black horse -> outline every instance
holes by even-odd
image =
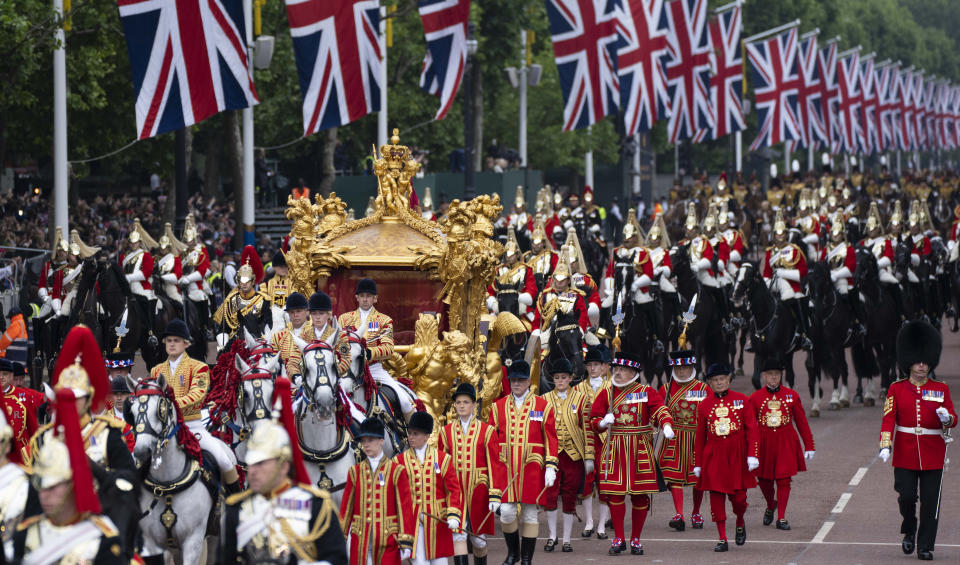
[[[698,362],[698,370],[717,362],[730,363],[729,345],[722,331],[721,309],[716,302],[716,294],[719,290],[702,285],[691,267],[687,245],[681,245],[671,250],[671,259],[677,280],[677,289],[681,299],[680,310],[686,312],[693,297],[698,296],[694,311],[696,318],[687,328],[687,348],[695,351]]]
[[[825,373],[833,380],[833,391],[830,403],[832,409],[850,406],[847,389],[849,371],[844,350],[854,343],[853,321],[854,315],[850,306],[842,298],[832,281],[829,266],[820,262],[809,263],[807,278],[807,288],[814,305],[813,312],[813,321],[809,336],[814,346],[808,355],[807,366],[812,398],[811,415],[819,415],[819,404],[823,393],[820,384],[821,372]]]
[[[896,338],[900,325],[895,302],[889,290],[880,281],[877,260],[869,250],[861,248],[857,252],[857,265],[854,277],[864,303],[866,335],[864,339],[862,348],[855,347],[853,352],[854,368],[858,376],[858,380],[867,379],[868,391],[872,388],[872,378],[879,375],[881,379],[881,390],[882,396],[895,379],[896,355]]]
[[[665,335],[655,336],[651,328],[651,323],[662,328],[662,309],[658,295],[653,295],[653,301],[642,304],[636,301],[633,286],[637,274],[632,267],[617,269],[614,278],[614,288],[616,293],[611,311],[612,315],[616,316],[618,304],[623,316],[618,332],[615,323],[611,329],[611,335],[620,335],[620,349],[632,353],[641,359],[644,375],[648,383],[653,385],[656,378],[658,386],[662,381],[665,364],[665,353],[654,351],[655,337],[659,337],[663,343],[667,341]]]

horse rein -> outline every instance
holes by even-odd
[[[152,466],[156,468],[160,461],[159,453],[170,439],[175,436],[179,429],[179,424],[172,422],[169,416],[175,412],[172,402],[158,386],[149,383],[139,385],[134,394],[137,400],[137,410],[133,426],[135,434],[148,434],[157,438],[157,445],[151,457]],[[157,415],[162,424],[162,428],[158,430],[152,427],[149,422],[146,400],[150,395],[159,397],[157,409]]]

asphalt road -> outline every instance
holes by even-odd
[[[916,555],[904,555],[900,547],[900,519],[893,484],[893,467],[877,458],[883,399],[873,407],[858,405],[835,411],[828,409],[832,383],[824,383],[825,396],[820,418],[809,418],[816,444],[816,458],[807,464],[809,470],[794,479],[787,515],[792,531],[781,531],[761,523],[765,502],[759,489],[751,489],[746,517],[748,541],[744,546],[734,546],[733,516],[728,504],[729,553],[713,553],[717,536],[714,524],[710,522],[708,497],[704,500],[702,512],[706,520],[704,530],[693,530],[688,526],[692,503],[688,489],[685,501],[686,532],[676,532],[667,526],[675,511],[669,493],[655,495],[643,534],[644,556],[607,556],[610,540],[581,539],[582,523],[574,523],[573,553],[543,553],[547,530],[543,512],[535,563],[611,563],[638,562],[672,564],[701,563],[774,564],[865,564],[917,562]],[[942,563],[960,564],[960,444],[947,450],[955,461],[944,475],[940,522],[934,559]],[[944,352],[936,374],[950,385],[955,404],[960,398],[960,334],[945,334]],[[797,373],[796,388],[808,410],[810,402],[802,354],[793,360]],[[505,559],[505,546],[498,528],[497,536],[489,541],[489,564],[498,565]],[[732,388],[748,394],[754,391],[748,377],[736,377]],[[752,370],[752,359],[747,357],[745,371]],[[628,502],[626,534],[630,533]],[[857,385],[852,377],[850,387]],[[953,434],[960,438],[960,429]]]

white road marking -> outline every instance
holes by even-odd
[[[814,543],[818,544],[823,543],[825,538],[832,528],[836,522],[830,521],[825,521],[810,543]]]
[[[831,513],[836,514],[842,513],[845,507],[851,498],[853,493],[845,492],[847,493],[842,493],[839,499],[833,509],[832,509]]]
[[[716,543],[716,539],[710,538],[688,538],[684,537],[668,538],[654,538],[642,537],[641,541],[645,543],[650,542],[691,543],[707,544]],[[846,541],[821,541],[816,543],[823,545],[844,545],[901,547],[900,542],[868,542]],[[748,545],[770,544],[787,545],[804,545],[812,542],[801,540],[764,540],[748,539]],[[571,543],[583,543],[592,542],[607,546],[607,540],[572,539]],[[936,548],[960,548],[960,544],[944,544],[937,542]],[[487,537],[488,542],[492,540],[503,541],[503,537]],[[548,537],[537,537],[542,541],[546,541]],[[834,522],[827,522],[823,525],[829,524],[832,526]],[[595,560],[589,557],[584,559],[590,561]]]
[[[857,486],[861,482],[868,470],[868,467],[862,467],[858,469],[858,470],[849,482],[849,486]]]

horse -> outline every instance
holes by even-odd
[[[236,367],[240,375],[240,381],[237,388],[237,403],[231,420],[226,426],[232,431],[236,442],[232,446],[237,456],[238,464],[243,468],[247,468],[244,459],[246,452],[246,445],[252,431],[258,422],[271,419],[275,380],[282,370],[279,353],[270,344],[270,339],[256,339],[245,330],[245,339],[250,355],[247,360],[235,355]]]
[[[729,349],[724,339],[717,336],[722,336],[722,322],[719,307],[716,303],[713,290],[701,284],[691,265],[687,245],[681,245],[671,249],[671,259],[673,266],[673,271],[677,278],[677,288],[681,301],[680,308],[684,313],[688,310],[693,297],[697,297],[694,313],[697,317],[686,328],[687,347],[695,351],[699,370],[712,363],[720,361],[729,362]]]
[[[786,368],[785,375],[789,387],[794,388],[795,375],[792,363],[794,353],[798,345],[796,336],[797,324],[792,311],[783,304],[777,293],[769,289],[758,272],[757,266],[752,262],[744,262],[740,267],[733,289],[733,302],[738,306],[747,304],[752,315],[750,322],[751,341],[755,355],[754,370],[752,380],[755,389],[761,388],[760,369],[766,359],[775,358],[782,360]],[[811,379],[811,394],[816,394],[814,385]]]
[[[662,325],[662,309],[659,303],[659,297],[655,296],[653,301],[642,305],[637,302],[637,294],[643,291],[634,288],[636,273],[632,266],[617,269],[614,274],[614,288],[616,293],[611,311],[615,314],[619,306],[623,317],[619,327],[612,327],[612,335],[620,335],[620,349],[634,354],[641,358],[644,377],[652,387],[655,379],[662,382],[664,362],[663,352],[654,352],[654,333],[649,327],[649,321],[643,308],[654,308],[653,316],[659,319],[655,322]],[[666,334],[658,336],[664,344],[668,341]]]
[[[299,438],[299,448],[312,483],[330,492],[338,508],[349,470],[360,458],[352,438],[350,424],[364,420],[365,414],[350,401],[343,389],[338,367],[338,353],[330,343],[320,340],[308,344],[297,336],[296,340],[303,353],[304,373],[296,395],[295,417]],[[341,331],[338,327],[331,341],[336,344]],[[391,444],[387,441],[385,448]]]
[[[808,265],[807,287],[814,306],[812,314],[814,319],[810,329],[811,337],[814,347],[808,355],[808,375],[812,389],[816,394],[812,395],[811,414],[819,414],[822,390],[820,386],[821,370],[833,379],[833,390],[830,402],[831,410],[850,406],[849,394],[847,386],[848,370],[845,353],[845,348],[853,344],[853,313],[849,305],[844,303],[840,294],[831,280],[829,267],[825,263],[813,262]]]
[[[140,521],[144,544],[143,553],[148,556],[162,555],[165,550],[179,548],[183,564],[200,563],[204,552],[204,541],[217,500],[215,484],[209,483],[206,477],[211,476],[196,458],[189,456],[179,441],[180,424],[174,402],[167,392],[168,386],[164,378],[136,381],[128,376],[128,384],[134,392],[129,406],[128,419],[132,420],[135,436],[134,457],[144,474],[140,499],[141,507],[147,509]]]
[[[864,304],[866,334],[861,348],[855,347],[853,353],[854,367],[859,379],[866,379],[864,398],[866,403],[873,395],[872,377],[880,375],[883,395],[895,379],[896,357],[896,338],[900,323],[895,302],[889,292],[880,281],[876,257],[867,249],[861,248],[857,250],[857,265],[854,278]]]

